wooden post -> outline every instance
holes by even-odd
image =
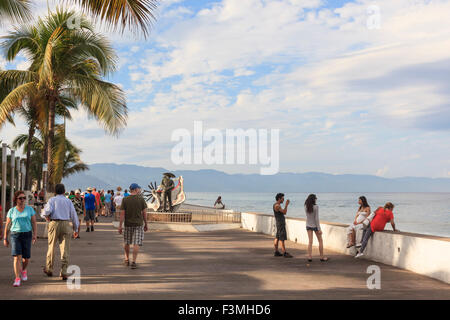
[[[6,213],[6,195],[7,175],[7,144],[3,142],[2,147],[2,182],[1,199],[1,203],[3,210],[3,218],[7,217],[6,216],[5,211]]]
[[[13,150],[11,149],[10,163],[11,167],[10,188],[10,206],[12,209],[13,205],[13,200],[15,189],[15,150]]]

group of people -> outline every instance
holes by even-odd
[[[399,231],[395,225],[393,213],[394,206],[391,202],[387,202],[383,207],[379,207],[375,212],[371,212],[371,208],[368,204],[366,197],[362,196],[358,199],[359,207],[356,216],[353,222],[347,229],[348,241],[347,248],[354,246],[358,249],[355,257],[358,258],[364,255],[364,251],[367,245],[369,240],[375,232],[384,230],[386,224],[390,222],[394,231]],[[317,204],[317,196],[314,194],[310,194],[305,201],[304,206],[306,217],[306,230],[308,237],[308,247],[307,256],[308,262],[312,262],[312,254],[313,234],[314,232],[319,243],[320,261],[324,262],[329,261],[329,258],[324,256],[322,233],[319,217],[319,207]],[[287,240],[286,223],[285,219],[290,201],[287,199],[283,209],[282,205],[284,202],[284,193],[278,193],[275,198],[276,201],[273,206],[273,210],[276,224],[276,236],[274,242],[274,256],[282,256],[286,258],[294,257],[286,251],[285,242]],[[356,243],[356,232],[363,229],[362,239],[360,243]],[[277,249],[281,243],[281,252]]]
[[[53,276],[53,269],[56,245],[59,245],[61,260],[61,270],[59,275],[63,281],[68,279],[67,269],[69,265],[70,245],[70,238],[78,239],[81,225],[81,215],[84,215],[87,227],[86,232],[94,232],[94,222],[99,213],[107,217],[108,209],[101,211],[102,207],[107,208],[116,208],[121,214],[119,233],[124,234],[124,251],[127,263],[132,268],[136,268],[136,260],[139,248],[143,242],[143,234],[147,230],[146,213],[147,205],[140,193],[141,187],[134,183],[130,187],[130,193],[126,192],[122,196],[120,186],[115,197],[113,190],[98,193],[95,188],[88,187],[83,195],[79,189],[67,195],[63,184],[56,184],[55,189],[55,196],[49,199],[41,215],[48,223],[48,247],[45,266],[43,272],[49,277]],[[3,226],[2,212],[0,207],[0,238],[3,242],[5,247],[11,246],[11,254],[13,258],[13,266],[15,277],[13,287],[21,287],[21,282],[28,280],[27,268],[31,254],[31,248],[37,238],[37,230],[36,213],[32,206],[26,206],[26,195],[24,191],[16,191],[13,200],[14,206],[8,211],[5,225]],[[130,245],[134,245],[133,260],[129,263],[129,253]]]
[[[147,219],[147,204],[141,194],[141,187],[134,182],[130,187],[130,193],[126,192],[126,196],[120,194],[120,187],[115,196],[113,191],[97,193],[95,188],[87,188],[83,195],[79,189],[66,197],[64,184],[55,185],[56,196],[49,199],[41,215],[48,221],[48,249],[46,257],[46,262],[43,272],[49,277],[53,275],[53,268],[56,244],[60,244],[61,266],[60,277],[64,280],[68,278],[67,271],[69,263],[70,238],[79,238],[82,213],[87,227],[86,232],[94,232],[94,222],[103,205],[106,209],[101,214],[110,216],[113,207],[120,212],[120,220],[118,230],[119,234],[123,234],[124,265],[135,269],[139,248],[143,245],[144,233],[148,230]],[[13,286],[18,287],[24,281],[28,279],[27,268],[31,254],[31,247],[37,238],[37,227],[35,210],[30,206],[26,206],[26,195],[24,191],[16,191],[13,198],[14,206],[8,211],[6,223],[4,227],[0,209],[0,237],[6,247],[11,246],[15,278]],[[393,213],[394,205],[389,202],[372,213],[366,198],[362,195],[359,199],[359,207],[353,223],[347,228],[348,240],[347,249],[355,245],[358,249],[356,257],[362,257],[369,240],[375,232],[384,230],[385,225],[390,222],[394,231],[398,231],[395,226]],[[319,217],[319,208],[316,194],[310,194],[305,201],[304,206],[306,217],[306,230],[308,237],[308,262],[312,261],[313,232],[319,243],[320,261],[325,262],[330,260],[324,255],[322,233]],[[290,201],[287,199],[283,209],[284,193],[277,193],[273,207],[276,224],[276,236],[274,242],[274,256],[282,256],[286,258],[294,257],[286,251],[285,243],[287,239],[286,224],[286,217]],[[362,241],[356,244],[356,234],[357,230],[363,230]],[[132,260],[130,262],[130,246],[133,246]],[[281,244],[281,252],[277,249]]]
[[[365,196],[362,196],[358,198],[359,207],[354,220],[347,230],[348,239],[347,248],[354,246],[358,249],[355,257],[358,258],[364,255],[364,251],[367,245],[369,240],[375,232],[384,230],[385,226],[388,222],[391,224],[393,231],[399,231],[395,225],[393,211],[395,205],[388,201],[383,207],[378,207],[376,211],[372,212]],[[356,232],[359,230],[363,230],[361,241],[362,242],[356,243]]]

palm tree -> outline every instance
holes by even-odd
[[[66,0],[66,2],[80,5],[83,11],[92,15],[101,20],[114,29],[120,28],[122,32],[127,28],[136,33],[140,28],[145,38],[149,34],[152,23],[156,20],[154,12],[156,11],[158,0]],[[0,0],[0,21],[3,21],[3,18],[8,18],[14,21],[24,21],[31,16],[30,0]]]
[[[65,137],[64,129],[62,125],[57,125],[55,139],[55,144],[54,153],[52,158],[56,159],[55,164],[55,174],[53,177],[53,183],[56,184],[61,182],[62,178],[66,177],[74,173],[88,170],[88,166],[80,160],[81,150]],[[30,150],[30,159],[32,159],[32,164],[30,167],[30,179],[33,179],[39,183],[42,176],[42,170],[44,145],[43,140],[35,136],[30,139],[29,135],[25,134],[19,134],[13,141],[12,146],[17,149],[23,148],[25,150]],[[42,132],[38,133],[42,138]]]
[[[4,49],[6,58],[11,61],[21,52],[25,53],[32,62],[28,71],[12,70],[0,71],[0,87],[3,83],[8,88],[14,88],[3,100],[0,104],[0,124],[4,122],[22,103],[28,96],[44,95],[48,110],[48,126],[46,134],[46,158],[43,163],[48,163],[49,185],[49,190],[53,192],[53,173],[54,165],[52,159],[54,144],[56,107],[61,101],[62,96],[70,98],[83,106],[91,116],[97,119],[108,133],[115,135],[126,125],[127,108],[123,91],[117,86],[102,79],[114,71],[116,64],[116,55],[110,43],[102,36],[95,32],[92,24],[84,18],[71,11],[58,9],[55,13],[51,13],[44,19],[39,19],[37,26],[23,26],[3,37],[4,41],[1,45]],[[80,28],[72,29],[68,27],[67,20],[77,16],[80,22]]]
[[[25,190],[30,190],[31,187],[29,170],[30,172],[31,152],[32,142],[36,129],[43,133],[46,132],[47,122],[47,109],[45,105],[42,104],[45,102],[42,96],[35,96],[27,100],[18,111],[18,114],[24,118],[28,126],[28,141],[24,150],[26,150],[26,156],[25,169],[26,173],[25,178]],[[78,107],[74,101],[67,97],[61,97],[61,103],[57,104],[56,113],[59,117],[70,120],[72,119],[69,109],[76,109]]]
[[[56,144],[57,146],[55,154],[56,163],[55,164],[54,184],[60,183],[62,179],[72,174],[88,170],[88,166],[83,162],[81,160],[80,155],[82,150],[78,148],[74,145],[65,136],[65,130],[64,126],[58,126],[58,133],[56,137]]]

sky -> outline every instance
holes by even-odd
[[[129,112],[127,126],[118,137],[108,136],[96,121],[88,118],[84,112],[73,113],[74,120],[68,123],[68,138],[83,150],[82,159],[87,163],[113,163],[163,167],[169,169],[215,169],[230,173],[259,173],[261,166],[252,164],[175,164],[171,159],[171,151],[178,142],[171,140],[173,131],[182,128],[194,133],[194,121],[202,121],[204,129],[217,129],[223,132],[228,129],[279,129],[279,172],[323,172],[335,174],[368,174],[391,178],[407,176],[434,177],[450,177],[450,23],[450,1],[430,0],[327,1],[323,0],[161,0],[157,13],[157,20],[148,39],[128,32],[114,33],[99,26],[99,31],[108,34],[119,57],[118,71],[107,80],[120,85],[126,93]],[[23,121],[17,119],[16,127],[7,124],[0,129],[0,138],[11,142],[16,135],[27,131]],[[12,62],[0,58],[0,68],[23,69],[28,66],[23,56]],[[45,15],[48,1],[36,0],[36,15]],[[5,34],[9,26],[3,24],[0,34]],[[54,8],[56,1],[49,0],[49,6]]]

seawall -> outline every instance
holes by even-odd
[[[434,278],[450,284],[450,238],[441,237],[401,232],[383,231],[374,234],[370,240],[365,251],[365,259],[367,259],[401,268]],[[325,255],[327,249],[344,254],[355,255],[355,247],[346,249],[347,240],[346,229],[348,225],[321,221],[322,236],[324,243]],[[271,235],[275,235],[276,230],[275,221],[273,215],[250,212],[241,212],[241,222],[242,228],[252,231]],[[288,240],[307,245],[308,239],[305,219],[286,217],[286,227]],[[313,245],[318,245],[315,235]],[[361,232],[357,236],[360,240]]]

